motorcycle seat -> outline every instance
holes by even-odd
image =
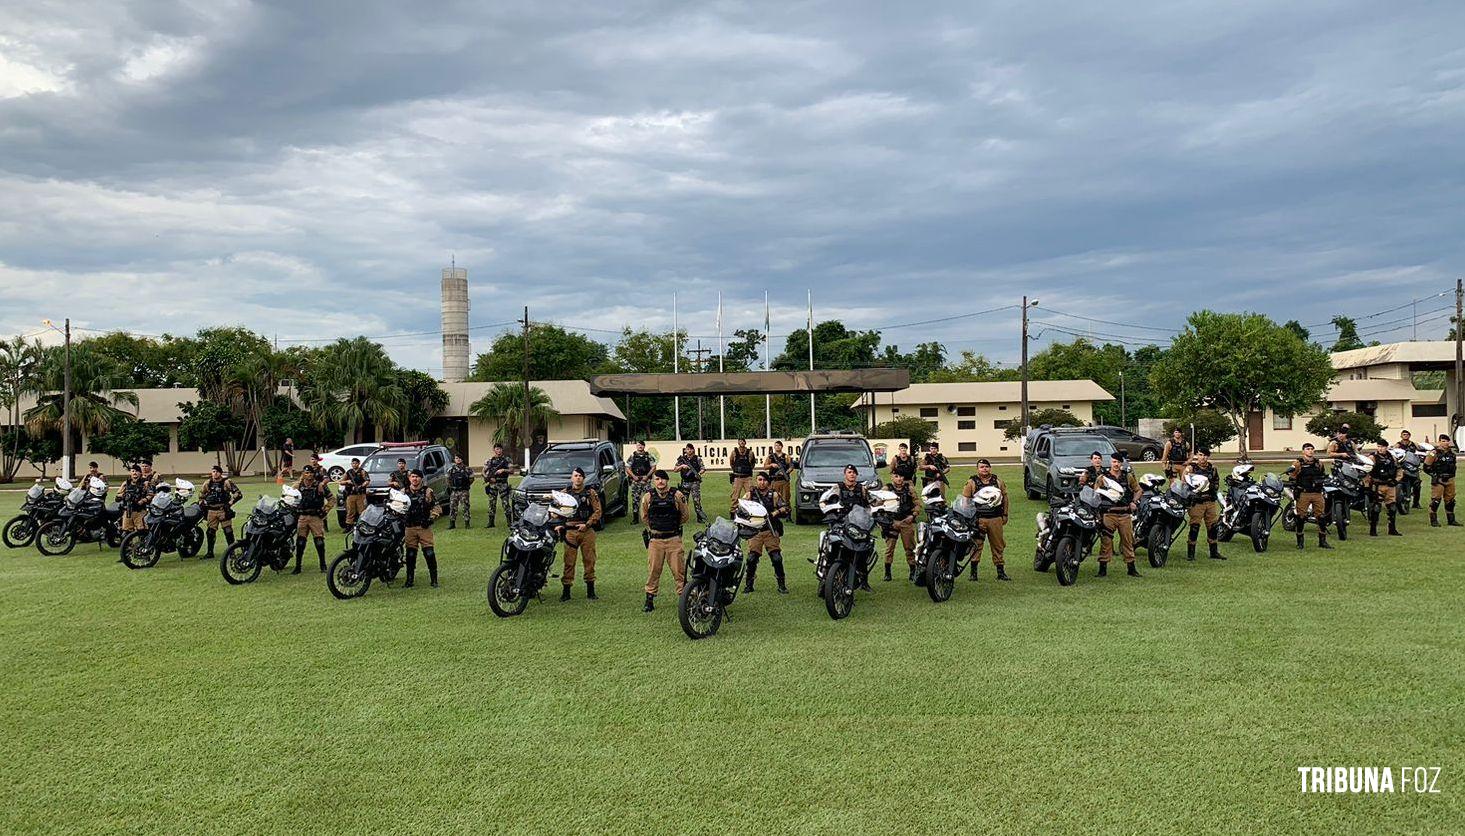
[[[191,523],[197,520],[203,516],[204,510],[201,506],[195,504],[184,507],[183,516],[186,521]]]

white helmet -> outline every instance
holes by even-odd
[[[976,491],[974,497],[974,502],[978,507],[988,509],[994,509],[1001,506],[1002,498],[1002,491],[997,487],[993,485],[989,485],[981,488]]]
[[[1123,492],[1119,485],[1115,484],[1109,480],[1105,480],[1104,486],[1096,489],[1096,493],[1109,503],[1118,503],[1123,496]]]
[[[1418,445],[1420,453],[1426,455],[1435,449],[1434,445],[1428,442],[1423,442]]]
[[[1231,475],[1238,479],[1242,479],[1247,478],[1254,469],[1254,465],[1250,463],[1244,462],[1234,466],[1231,471]]]
[[[1160,474],[1155,474],[1151,473],[1140,477],[1139,481],[1143,487],[1156,490],[1164,486],[1165,482],[1165,478]]]
[[[1402,462],[1407,452],[1400,448],[1391,448],[1389,452],[1395,462]]]
[[[55,480],[55,485],[58,490],[64,493],[69,493],[72,488],[74,487],[71,481],[60,476],[57,476]]]
[[[839,500],[839,492],[836,487],[831,487],[820,496],[819,505],[821,513],[829,514],[843,510]]]
[[[1209,489],[1210,485],[1208,477],[1202,474],[1197,473],[1193,473],[1186,477],[1186,482],[1194,493],[1204,493]]]
[[[572,495],[563,491],[551,491],[549,510],[553,515],[568,519],[575,514],[579,504],[577,499]]]
[[[1360,453],[1355,455],[1356,460],[1359,465],[1366,470],[1372,468],[1375,464],[1375,459],[1371,456]]]
[[[301,500],[301,494],[299,490],[291,486],[287,485],[282,488],[281,497],[281,504],[287,507],[292,508],[298,507]]]
[[[875,490],[870,492],[870,496],[872,503],[872,509],[894,513],[898,512],[900,505],[899,496],[894,491],[886,490]]]
[[[191,494],[194,488],[193,483],[181,478],[175,479],[175,492],[180,498],[187,499]]]
[[[923,498],[923,504],[927,506],[938,506],[946,503],[943,486],[941,482],[933,482],[924,488],[922,492]]]
[[[107,488],[104,482],[98,479],[89,479],[89,490],[92,496],[99,498],[104,498],[107,493]]]
[[[766,526],[768,521],[768,512],[763,504],[749,499],[743,499],[738,502],[737,513],[733,521],[740,526],[760,529]]]
[[[405,514],[410,507],[411,499],[409,495],[403,491],[395,489],[390,489],[387,504],[388,508],[393,512],[397,514]]]

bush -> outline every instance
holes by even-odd
[[[1177,428],[1183,432],[1189,442],[1191,435],[1191,425],[1194,425],[1195,445],[1213,449],[1237,436],[1235,425],[1229,417],[1215,410],[1203,409],[1176,419],[1166,421],[1164,425],[1166,438]]]
[[[924,419],[914,416],[902,416],[893,420],[878,424],[874,429],[873,438],[907,438],[914,449],[921,449],[929,442],[937,439],[938,430],[936,425]]]
[[[1029,413],[1029,422],[1032,427],[1040,427],[1046,425],[1053,427],[1081,427],[1085,424],[1069,411],[1059,408],[1048,408]],[[1022,432],[1020,421],[1014,420],[1007,425],[1003,435],[1009,440],[1017,438]]]
[[[1384,439],[1384,433],[1389,427],[1378,423],[1374,417],[1363,413],[1353,412],[1330,412],[1316,414],[1306,423],[1306,429],[1309,433],[1325,439],[1331,439],[1342,424],[1346,423],[1350,426],[1349,435],[1350,439],[1356,442],[1376,442]]]
[[[89,444],[91,451],[115,458],[125,463],[150,460],[169,449],[169,431],[164,425],[147,423],[133,419],[113,421],[108,433],[93,437]]]

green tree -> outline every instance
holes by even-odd
[[[1297,320],[1293,319],[1286,322],[1283,326],[1298,336],[1298,338],[1305,342],[1310,340],[1310,331]]]
[[[407,406],[397,368],[382,346],[362,336],[350,339],[343,338],[329,345],[313,356],[300,387],[300,397],[320,429],[338,432],[354,443],[360,441],[364,429],[378,427],[384,432],[395,432],[402,428]]]
[[[15,451],[17,461],[27,462],[45,478],[47,465],[61,459],[62,447],[59,433],[51,432],[33,434],[23,427],[19,427],[0,434],[0,444],[7,449]]]
[[[119,331],[84,340],[89,349],[115,363],[121,369],[123,386],[140,388],[164,388],[197,386],[194,358],[198,347],[197,341],[186,337],[180,338],[165,334],[159,339],[134,335]]]
[[[945,349],[943,345],[937,342],[925,342],[917,345],[914,351],[903,354],[896,345],[885,346],[882,358],[888,366],[906,368],[909,372],[913,383],[929,382],[932,376],[945,368],[946,362]]]
[[[852,331],[836,319],[816,324],[813,332],[814,346],[814,368],[819,369],[863,369],[888,365],[877,356],[881,339],[878,331]],[[826,393],[815,396],[817,429],[840,430],[860,430],[863,418],[849,408],[859,396],[845,393]],[[784,350],[772,361],[772,368],[779,370],[805,370],[809,368],[807,329],[797,329],[786,339]],[[794,425],[802,428],[807,426],[807,417]],[[797,398],[803,408],[807,411],[807,399]]]
[[[738,329],[727,343],[724,351],[723,370],[727,372],[742,372],[760,369],[763,343],[763,332],[754,330]],[[713,356],[712,368],[717,368],[717,357]]]
[[[582,379],[607,370],[609,352],[606,346],[582,334],[571,332],[552,324],[531,324],[529,336],[529,379],[536,380]],[[488,351],[477,355],[470,380],[481,382],[522,380],[524,372],[523,335],[521,331],[506,331],[493,340]]]
[[[1247,454],[1244,424],[1249,413],[1269,409],[1280,415],[1295,415],[1313,409],[1323,398],[1334,376],[1328,353],[1265,316],[1253,313],[1231,314],[1200,311],[1189,316],[1187,327],[1173,339],[1170,347],[1153,366],[1150,383],[1160,399],[1174,414],[1189,414],[1197,409],[1211,408],[1229,417],[1240,440],[1242,457]]]
[[[403,369],[398,371],[398,385],[403,394],[404,406],[402,424],[404,439],[416,440],[426,436],[431,421],[445,411],[449,404],[449,396],[432,376],[418,370]]]
[[[1033,427],[1040,427],[1046,425],[1053,427],[1081,427],[1085,424],[1071,412],[1060,408],[1047,408],[1030,413],[1030,422]],[[1020,421],[1014,420],[1008,423],[1004,430],[1004,437],[1010,440],[1018,438],[1023,432]]]
[[[1150,370],[1163,352],[1157,346],[1147,345],[1130,352],[1123,346],[1110,343],[1098,345],[1084,338],[1078,338],[1069,343],[1053,343],[1029,359],[1029,371],[1031,380],[1092,380],[1114,395],[1117,400],[1095,403],[1094,408],[1095,424],[1119,425],[1121,421],[1157,415],[1159,405],[1150,385]],[[1122,394],[1124,398],[1123,404],[1118,400]]]
[[[337,440],[322,436],[320,429],[311,422],[310,415],[285,396],[276,396],[264,410],[261,417],[261,434],[266,448],[272,450],[279,449],[287,438],[292,439],[297,445],[316,449],[334,448]],[[272,473],[278,466],[272,459],[268,464]]]
[[[114,423],[132,416],[120,407],[130,406],[135,413],[140,401],[134,392],[122,390],[124,373],[114,362],[93,352],[83,342],[73,345],[71,352],[71,394],[70,413],[72,432],[90,436],[107,432]],[[65,348],[57,346],[45,350],[39,365],[36,387],[39,391],[36,404],[22,414],[26,427],[35,437],[53,432],[61,434],[64,422]]]
[[[28,440],[27,435],[19,429],[22,423],[22,398],[40,390],[39,369],[43,351],[40,343],[17,336],[9,340],[0,342],[0,405],[7,417],[6,425],[15,429],[6,433],[0,443],[0,482],[12,482],[20,467]]]
[[[529,387],[527,409],[524,388],[520,385],[501,383],[492,387],[469,407],[469,413],[477,418],[495,423],[494,441],[503,443],[511,449],[522,449],[530,436],[545,427],[558,416],[548,395],[538,387]]]
[[[984,355],[967,350],[962,352],[960,360],[946,365],[930,373],[926,382],[939,383],[1011,381],[1020,379],[1020,371],[1016,369],[1004,369]]]
[[[126,462],[132,462],[150,460],[169,449],[169,432],[165,425],[147,423],[131,418],[114,421],[107,432],[93,437],[89,441],[90,450]]]
[[[1307,422],[1306,429],[1309,433],[1324,439],[1331,439],[1343,424],[1349,424],[1349,436],[1351,440],[1371,443],[1384,440],[1388,426],[1378,422],[1374,416],[1365,413],[1353,412],[1336,412],[1328,410],[1314,415]]]
[[[873,438],[907,438],[913,446],[912,449],[920,449],[933,440],[938,440],[937,426],[931,422],[912,415],[903,415],[886,422],[877,424],[873,431]]]
[[[209,400],[202,399],[192,402],[180,402],[178,406],[181,414],[178,432],[180,450],[216,453],[216,461],[224,450],[235,442],[244,433],[244,420],[225,405]],[[230,467],[230,473],[241,472]],[[222,461],[218,461],[223,466],[228,466]]]
[[[1346,316],[1339,315],[1332,318],[1331,322],[1337,331],[1337,339],[1330,350],[1336,352],[1350,350],[1365,347],[1364,343],[1359,336],[1355,320]]]
[[[1200,409],[1166,421],[1163,426],[1167,438],[1176,428],[1180,429],[1187,439],[1193,438],[1196,445],[1213,449],[1238,436],[1237,428],[1230,418],[1212,409]]]

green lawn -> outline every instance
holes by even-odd
[[[214,563],[165,557],[156,569],[130,572],[94,545],[57,559],[0,548],[0,787],[0,831],[219,831],[860,832],[1460,832],[1465,819],[1465,605],[1465,529],[1429,529],[1423,513],[1405,518],[1405,539],[1356,536],[1334,552],[1298,551],[1280,530],[1270,554],[1254,555],[1244,540],[1222,547],[1231,559],[1142,569],[1145,578],[1097,578],[1092,558],[1073,589],[1031,569],[1034,504],[1016,496],[1009,532],[1011,583],[961,581],[951,602],[934,606],[923,591],[898,580],[861,596],[850,620],[832,623],[816,597],[809,563],[815,527],[792,529],[785,542],[793,594],[775,594],[771,574],[712,641],[689,642],[678,627],[669,573],[655,614],[640,612],[646,566],[638,531],[621,520],[601,535],[600,602],[545,600],[512,621],[492,617],[483,594],[504,530],[438,531],[442,589],[375,586],[361,601],[333,600],[309,553],[303,576],[266,574],[252,586],[227,586]],[[1442,766],[1438,795],[1300,795],[1298,765]],[[708,509],[725,501],[725,480],[708,481]],[[0,505],[7,519],[21,496],[4,493]],[[248,501],[274,485],[247,484]]]

